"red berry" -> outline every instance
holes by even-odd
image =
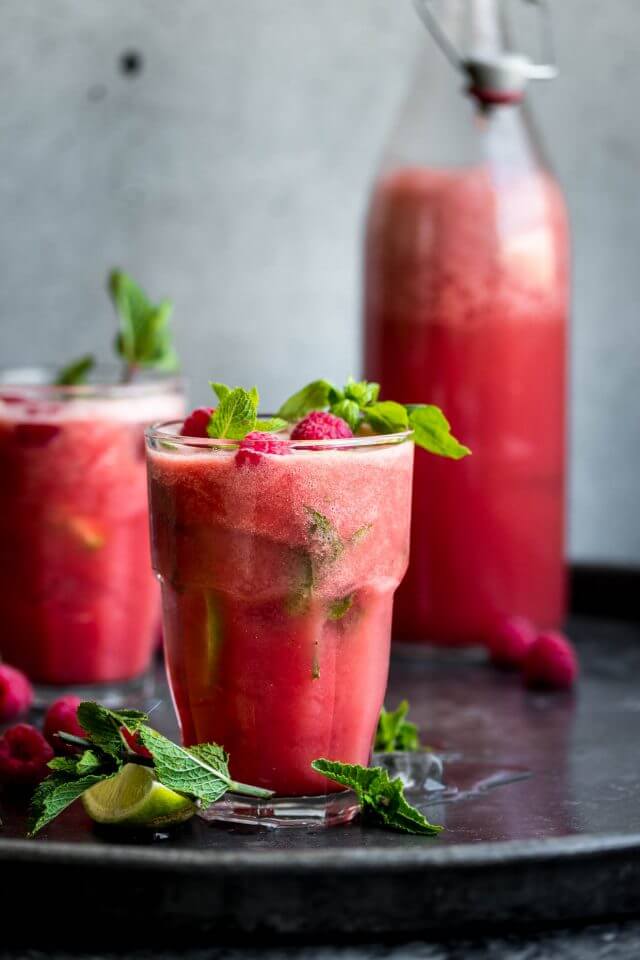
[[[495,664],[502,667],[516,667],[522,664],[530,648],[536,640],[536,630],[532,623],[524,617],[513,617],[502,621],[497,625],[487,641],[487,646],[491,660]]]
[[[7,722],[11,721],[20,715],[27,712],[33,703],[33,689],[27,677],[20,671],[5,664],[0,664],[0,722]]]
[[[291,433],[291,440],[315,440],[353,438],[353,433],[349,426],[343,419],[328,412],[316,411],[310,413],[300,421],[296,425]]]
[[[152,755],[148,749],[144,745],[141,740],[138,732],[133,733],[125,727],[121,727],[120,730],[122,736],[132,751],[141,756],[152,759]]]
[[[264,454],[283,455],[289,453],[289,440],[280,439],[268,433],[256,431],[248,434],[241,442],[235,457],[236,466],[258,465],[263,459]]]
[[[54,757],[53,751],[41,733],[30,724],[18,724],[8,729],[0,739],[0,782],[9,785],[36,785],[50,773],[47,763]]]
[[[524,678],[527,685],[531,687],[538,687],[564,689],[570,688],[574,683],[578,674],[578,664],[576,652],[571,643],[564,635],[558,632],[549,631],[540,633],[529,650],[524,661]]]
[[[207,438],[208,434],[207,429],[212,415],[215,411],[215,408],[209,407],[201,407],[193,410],[184,421],[180,432],[182,436],[197,437]]]
[[[44,736],[56,752],[71,754],[75,752],[74,746],[63,741],[57,735],[60,731],[80,737],[87,737],[77,718],[77,709],[81,702],[79,697],[72,695],[66,695],[56,701],[50,706],[45,715],[43,727]]]

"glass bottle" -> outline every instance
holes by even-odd
[[[450,62],[432,52],[423,56],[372,193],[366,231],[364,312],[366,377],[381,382],[381,396],[409,403],[430,402],[443,407],[456,436],[473,450],[472,456],[456,463],[416,450],[410,567],[395,600],[394,638],[404,643],[467,646],[486,642],[491,632],[512,617],[526,617],[541,628],[559,627],[565,615],[564,515],[565,511],[565,413],[569,243],[563,195],[548,167],[523,99],[527,79],[553,76],[553,68],[539,67],[509,51],[503,6],[498,0],[447,0],[445,25],[449,36],[464,37],[470,52],[463,60],[440,30],[435,33]],[[467,75],[467,85],[457,84],[451,61]],[[416,2],[431,28],[435,26],[426,3]]]

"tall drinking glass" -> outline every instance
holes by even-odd
[[[211,809],[212,818],[276,824],[333,823],[349,820],[357,810],[352,796],[311,769],[312,760],[324,758],[367,765],[387,682],[393,596],[408,563],[413,454],[409,433],[338,440],[289,442],[288,453],[239,455],[234,441],[181,437],[179,422],[147,431],[153,565],[162,586],[164,631],[169,679],[185,745],[214,741],[228,750],[233,779],[275,791],[276,796],[268,801],[230,797]]]
[[[180,416],[184,410],[181,382],[173,377],[153,376],[129,383],[116,383],[116,371],[97,370],[96,382],[79,386],[52,386],[55,370],[24,368],[0,372],[0,553],[0,656],[25,672],[36,685],[43,703],[69,690],[115,704],[143,686],[160,626],[159,592],[150,568],[146,479],[143,430],[157,416]]]

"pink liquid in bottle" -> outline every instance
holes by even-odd
[[[540,169],[517,170],[499,177],[487,166],[448,170],[408,167],[388,173],[376,185],[369,216],[366,252],[366,374],[382,384],[382,395],[410,402],[432,402],[446,410],[455,433],[474,453],[459,464],[416,451],[410,568],[397,594],[394,637],[400,641],[458,646],[482,642],[501,618],[522,614],[543,627],[560,625],[566,608],[563,552],[565,435],[564,410],[567,297],[567,239],[564,203],[554,180]]]
[[[382,171],[374,188],[368,216],[365,255],[365,373],[381,383],[381,396],[409,403],[433,403],[445,410],[455,434],[473,453],[456,464],[416,449],[410,563],[394,607],[394,640],[421,645],[466,646],[484,643],[502,621],[520,615],[543,627],[559,627],[565,615],[564,533],[566,341],[568,306],[568,234],[562,193],[548,170],[524,102],[528,79],[553,76],[553,64],[533,64],[525,51],[515,57],[503,7],[495,0],[467,0],[466,4],[443,3],[438,30],[431,13],[422,18],[445,57],[429,45],[420,56],[416,76],[385,154]]]

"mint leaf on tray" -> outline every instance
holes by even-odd
[[[403,700],[394,711],[388,711],[383,707],[380,714],[374,746],[374,752],[416,751],[421,749],[418,728],[414,723],[406,720],[409,709],[408,700]]]
[[[355,764],[346,764],[325,759],[318,759],[312,763],[313,769],[334,781],[353,790],[357,795],[364,817],[394,830],[427,836],[435,836],[444,828],[431,824],[419,810],[408,803],[404,795],[404,787],[399,777],[391,780],[386,770],[380,767],[365,767]]]

